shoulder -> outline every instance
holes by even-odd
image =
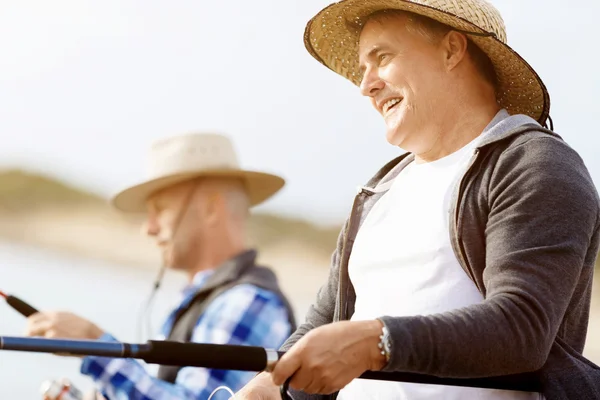
[[[490,177],[489,184],[490,193],[492,198],[500,197],[505,198],[509,197],[519,202],[524,202],[528,199],[535,199],[539,204],[543,201],[552,203],[556,208],[576,206],[585,210],[588,218],[597,219],[600,212],[600,200],[596,187],[586,166],[580,155],[559,136],[539,127],[539,130],[532,130],[498,142],[492,151],[496,155],[489,158],[490,162],[485,168]]]
[[[229,343],[242,343],[278,347],[289,334],[291,329],[286,308],[278,295],[272,292],[251,284],[239,284],[218,295],[210,304],[197,322],[196,331],[193,336],[193,341],[212,341],[225,340]]]
[[[233,297],[246,298],[251,298],[256,300],[265,301],[281,302],[278,295],[274,292],[260,287],[254,284],[250,283],[241,283],[224,291],[217,299],[222,298],[229,298]]]
[[[253,314],[268,313],[273,313],[280,310],[285,313],[285,305],[278,295],[272,291],[261,288],[256,285],[248,283],[243,283],[234,286],[220,293],[211,303],[205,313],[213,313],[217,315],[224,313],[231,315],[247,313]]]
[[[560,182],[564,185],[595,193],[595,187],[590,174],[581,156],[559,136],[542,128],[538,128],[516,136],[507,140],[495,149],[499,152],[494,171],[497,179],[508,179],[510,175],[517,174],[523,178],[527,178],[534,181],[539,180],[547,183],[553,181]]]
[[[503,152],[506,155],[529,153],[527,159],[535,158],[540,160],[557,161],[564,156],[570,158],[574,158],[582,162],[581,158],[578,154],[562,137],[555,133],[546,129],[540,127],[517,135],[508,140]]]

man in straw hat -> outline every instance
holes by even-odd
[[[279,399],[277,387],[289,379],[294,399],[325,398],[308,394],[331,394],[339,399],[600,399],[600,369],[582,357],[588,323],[593,271],[599,245],[599,197],[586,168],[577,153],[544,125],[549,117],[549,96],[539,76],[506,42],[505,28],[497,10],[484,0],[344,0],[327,7],[310,20],[305,32],[305,45],[315,59],[360,87],[384,119],[388,143],[408,151],[384,166],[358,193],[332,259],[331,272],[302,324],[282,348],[287,351],[271,373],[259,375],[238,394],[241,399]],[[491,389],[355,379],[368,370],[411,373],[450,378],[481,378],[510,375],[514,380],[528,378],[530,392],[505,390],[515,386]]]
[[[146,212],[146,233],[154,238],[162,251],[164,266],[183,272],[190,279],[178,307],[171,312],[163,327],[163,335],[170,340],[222,344],[238,344],[278,348],[295,328],[294,314],[271,269],[255,265],[257,251],[247,248],[245,230],[250,208],[270,198],[283,187],[284,181],[280,176],[240,169],[232,143],[226,136],[215,134],[190,134],[159,140],[152,146],[150,154],[150,176],[146,181],[122,191],[113,198],[112,205],[124,212]],[[114,359],[98,357],[84,357],[80,372],[93,378],[107,398],[150,399],[207,399],[218,386],[225,386],[237,391],[256,374],[251,372],[212,370],[202,368],[161,366],[156,377],[151,376],[140,363],[131,359]],[[112,336],[89,321],[69,313],[44,312],[30,316],[28,323],[28,335],[80,339],[115,340]],[[213,399],[229,398],[222,389],[214,394]]]

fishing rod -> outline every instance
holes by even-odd
[[[0,336],[0,350],[47,353],[76,356],[98,356],[116,358],[129,358],[140,359],[150,364],[199,367],[213,369],[250,371],[259,372],[265,371],[270,372],[285,352],[253,346],[149,340],[145,343],[108,342],[93,340],[74,340]],[[542,392],[536,374],[525,374],[497,377],[472,379],[442,378],[422,374],[399,372],[366,371],[358,378],[363,379],[455,386],[534,392]],[[288,399],[287,391],[290,379],[281,387],[282,399]]]
[[[7,304],[26,318],[38,312],[38,310],[18,297],[0,291],[0,297],[4,298]]]
[[[100,356],[116,358],[134,358],[143,360],[150,364],[199,367],[217,369],[252,371],[256,372],[271,371],[284,352],[252,346],[232,345],[223,345],[150,340],[142,344],[133,344],[121,342],[103,342],[95,340],[79,340],[9,337],[0,337],[0,350],[48,353],[79,356]],[[455,386],[533,392],[541,392],[538,377],[533,373],[496,377],[471,379],[445,378],[413,373],[397,372],[366,371],[358,378],[363,379]],[[17,297],[0,291],[0,297],[4,298],[9,306],[27,318],[39,310]],[[291,377],[280,387],[283,400],[289,399],[287,391]]]

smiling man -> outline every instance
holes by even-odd
[[[320,62],[359,86],[385,121],[387,142],[406,151],[377,172],[358,194],[334,252],[331,270],[304,322],[282,348],[287,351],[270,375],[264,372],[237,394],[243,399],[278,399],[278,386],[290,379],[293,398],[384,399],[600,399],[600,369],[582,356],[588,325],[593,271],[600,240],[599,196],[580,156],[545,125],[549,117],[549,96],[543,83],[531,66],[509,47],[500,13],[484,0],[451,1],[447,0],[343,0],[322,10],[308,24],[304,40],[308,51]],[[476,378],[513,375],[527,379],[538,388],[531,392],[355,379],[368,370],[408,372],[453,378]]]

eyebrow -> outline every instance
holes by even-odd
[[[387,47],[386,45],[378,44],[377,43],[366,55],[366,56],[361,58],[360,54],[359,57],[359,73],[363,73],[365,69],[364,65],[361,60],[372,58],[376,53],[381,52],[381,51],[386,49]]]

